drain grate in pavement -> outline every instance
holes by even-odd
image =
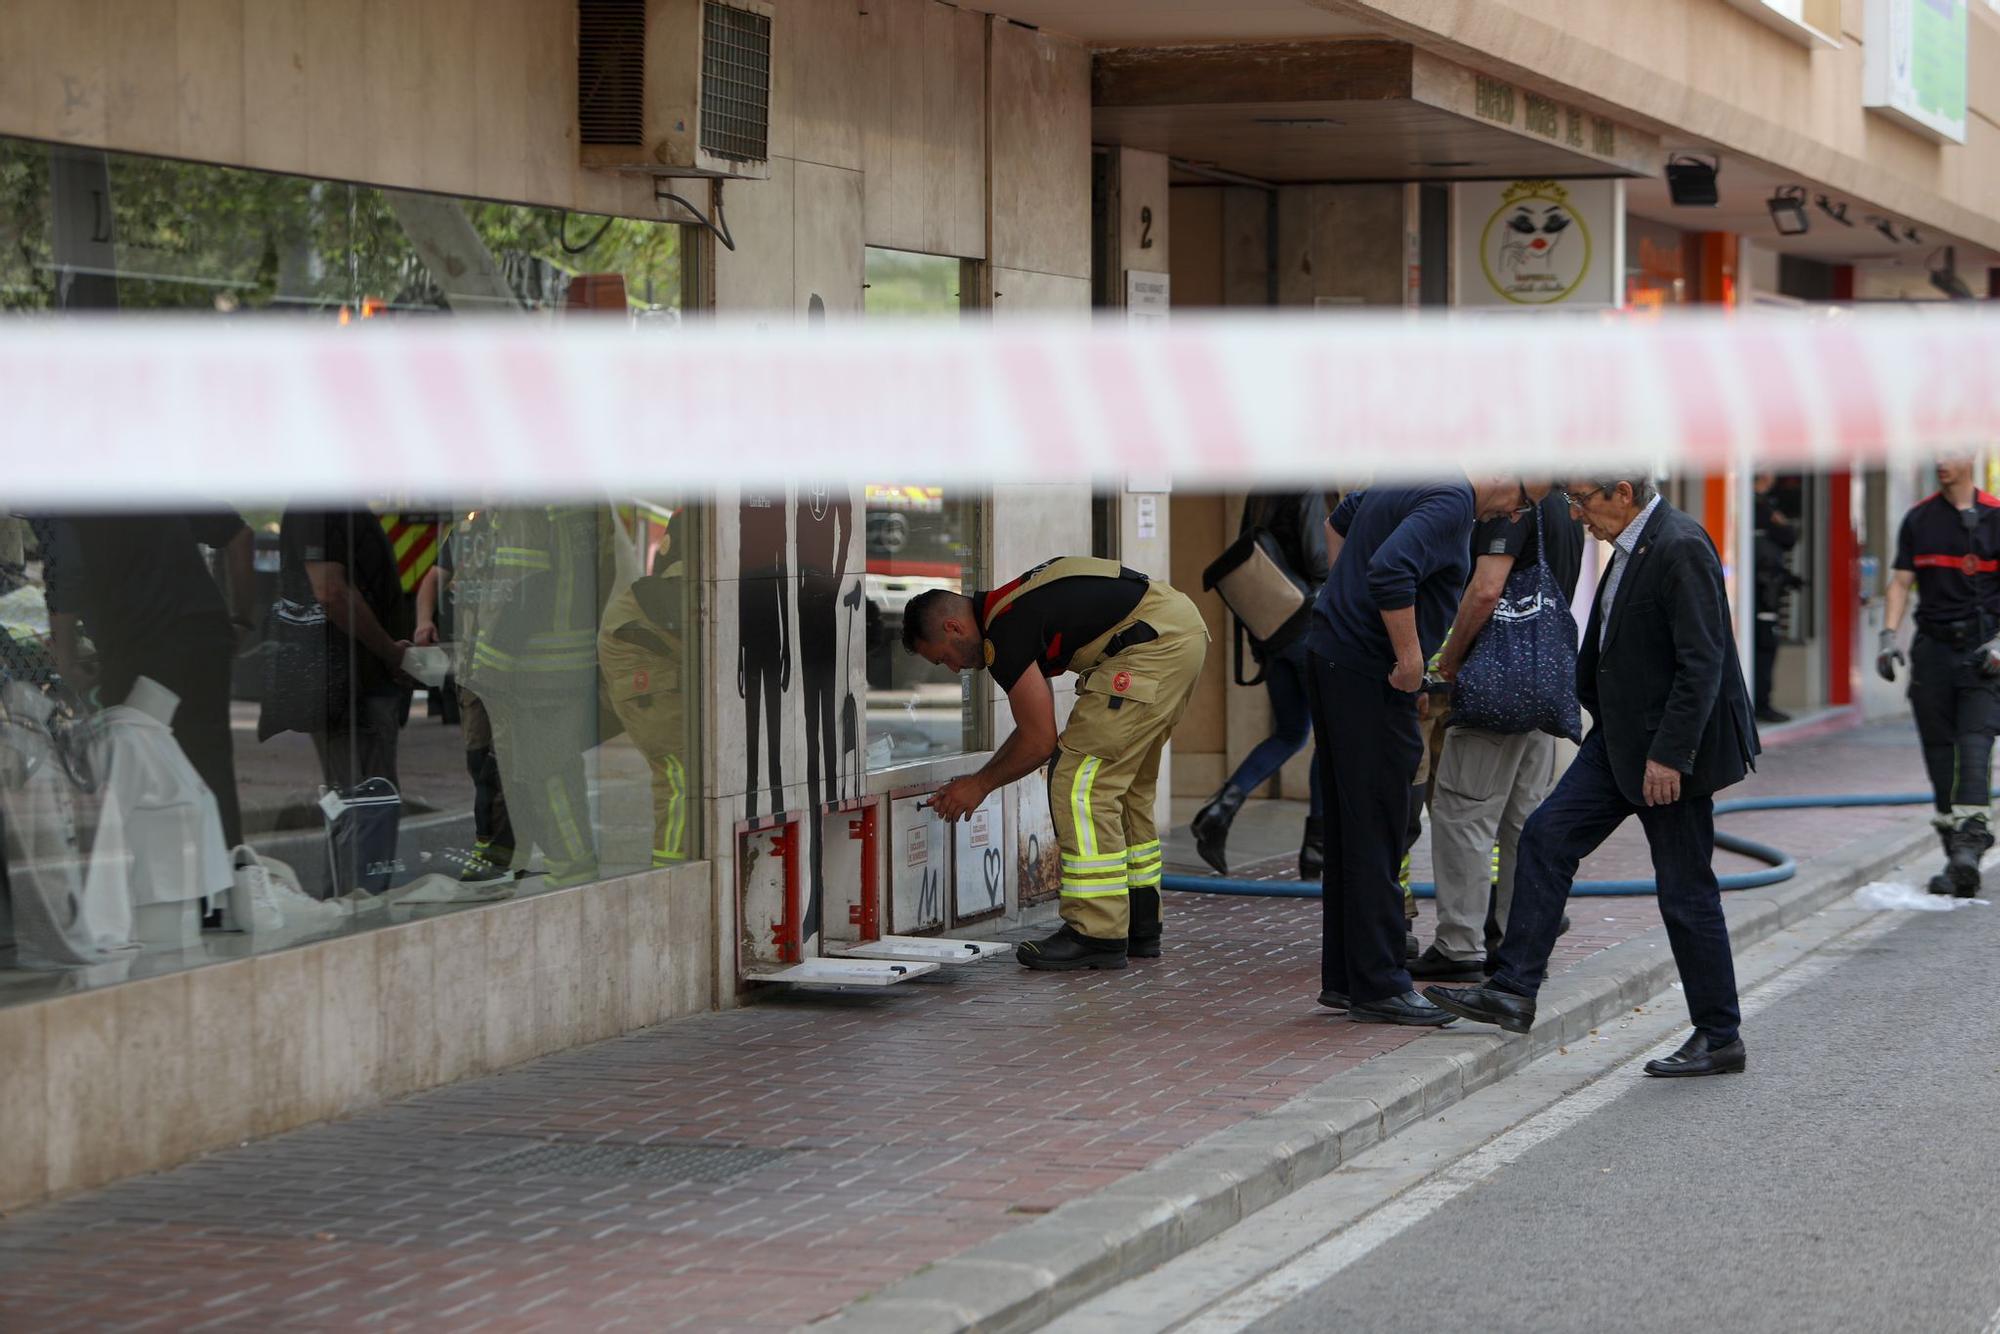
[[[655,1145],[548,1143],[524,1148],[472,1166],[471,1170],[483,1173],[522,1176],[543,1174],[708,1184],[726,1181],[785,1157],[785,1150],[668,1144]]]

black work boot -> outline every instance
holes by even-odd
[[[1955,892],[1949,873],[1949,864],[1953,849],[1953,842],[1956,830],[1948,825],[1940,826],[1934,823],[1934,827],[1939,835],[1942,849],[1947,859],[1947,867],[1931,877],[1927,885],[1928,893],[1941,896],[1950,896]]]
[[[1162,954],[1161,893],[1157,886],[1133,886],[1129,893],[1130,912],[1127,945],[1127,956],[1133,958],[1158,958]]]
[[[1969,817],[1959,823],[1948,840],[1948,858],[1946,872],[1952,895],[1961,898],[1973,898],[1981,887],[1980,863],[1983,856],[1995,843],[1986,818]]]
[[[1319,882],[1323,875],[1323,859],[1324,839],[1323,822],[1320,818],[1307,817],[1298,864],[1299,880],[1306,882]]]
[[[1127,943],[1124,939],[1111,940],[1086,937],[1065,923],[1058,931],[1042,940],[1021,942],[1016,948],[1017,962],[1030,969],[1044,971],[1065,971],[1083,969],[1123,969],[1127,967]]]
[[[1224,852],[1229,831],[1235,817],[1247,798],[1248,793],[1232,784],[1227,783],[1195,814],[1190,825],[1199,856],[1219,874],[1228,875]]]

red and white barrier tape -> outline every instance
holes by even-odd
[[[1428,321],[1394,315],[1190,317],[1161,332],[1023,321],[951,326],[873,323],[773,331],[720,321],[661,336],[580,322],[550,329],[465,320],[335,328],[222,320],[0,321],[0,421],[7,506],[167,504],[206,498],[515,497],[676,494],[724,483],[831,477],[1004,482],[1170,475],[1183,485],[1222,486],[1467,470],[1567,474],[1623,465],[1710,472],[1747,457],[1788,465],[1902,458],[2000,441],[2000,321],[1959,306],[1930,315],[1857,313],[1833,320],[1751,316],[1643,322],[1522,317]]]

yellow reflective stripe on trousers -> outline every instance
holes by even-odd
[[[684,796],[685,786],[684,769],[677,757],[669,756],[666,761],[666,774],[669,790],[669,805],[660,844],[653,851],[654,866],[659,866],[676,862],[682,859],[682,849],[685,829],[685,809]]]
[[[585,862],[590,855],[589,846],[581,839],[579,827],[569,801],[565,784],[560,776],[552,776],[545,781],[545,788],[548,798],[548,810],[556,826],[557,834],[563,843],[568,861]]]
[[[1128,852],[1086,857],[1063,854],[1061,858],[1062,865],[1066,869],[1080,870],[1103,869],[1121,869],[1128,863]]]
[[[1113,889],[1073,889],[1065,887],[1060,890],[1060,896],[1065,897],[1090,898],[1120,896],[1126,896],[1129,892],[1124,886]]]
[[[1123,888],[1129,883],[1123,875],[1114,877],[1062,877],[1061,884],[1066,889],[1094,889]]]
[[[1162,841],[1158,838],[1149,841],[1129,846],[1126,853],[1132,860],[1137,861],[1149,856],[1157,859],[1161,853]]]
[[[1091,810],[1091,788],[1101,761],[1095,756],[1086,756],[1079,765],[1072,789],[1071,800],[1080,854],[1087,857],[1097,855],[1097,841]]]

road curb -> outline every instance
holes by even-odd
[[[1658,927],[1587,958],[1544,985],[1532,1033],[1518,1037],[1487,1029],[1442,1032],[1373,1058],[1266,1113],[1215,1133],[1110,1186],[851,1303],[810,1328],[815,1334],[851,1330],[880,1334],[995,1334],[1032,1328],[1096,1294],[1186,1252],[1413,1122],[1443,1109],[1655,995],[1676,976],[1664,929]],[[1847,849],[1814,859],[1790,882],[1723,895],[1733,943],[1738,952],[1811,915],[1924,849],[1934,835],[1922,828],[1880,850]]]

